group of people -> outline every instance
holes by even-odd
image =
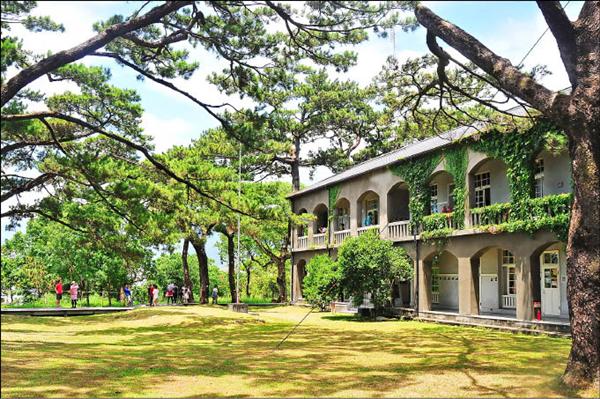
[[[180,288],[175,284],[171,283],[167,287],[165,293],[164,291],[164,296],[167,300],[167,304],[178,304],[176,303],[188,304],[190,300],[191,294],[191,290],[185,285]],[[150,284],[148,287],[148,302],[149,306],[157,306],[159,299],[159,294],[160,292],[156,284]]]
[[[74,280],[69,287],[69,292],[71,299],[71,308],[77,308],[78,294],[79,286]],[[63,285],[60,278],[56,280],[55,285],[56,303],[56,307],[61,307],[61,302],[63,294]]]
[[[188,304],[191,296],[191,289],[185,285],[180,288],[175,284],[171,283],[167,287],[164,296],[167,300],[167,304],[178,304],[176,303]],[[160,290],[156,284],[149,284],[148,289],[148,300],[149,306],[158,306]],[[78,300],[79,286],[75,281],[72,281],[68,289],[71,300],[71,307],[76,309]],[[132,291],[129,285],[126,285],[121,289],[120,298],[128,307],[133,305]],[[55,281],[56,306],[61,308],[61,302],[64,292],[63,285],[60,278]],[[211,295],[213,304],[218,304],[218,298],[219,292],[217,287],[215,286],[212,291]]]

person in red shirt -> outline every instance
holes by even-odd
[[[60,307],[60,302],[62,298],[63,290],[61,279],[58,279],[55,286],[56,300],[56,306],[59,307]]]

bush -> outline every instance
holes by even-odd
[[[380,238],[374,229],[357,237],[350,238],[344,241],[339,250],[338,261],[341,282],[345,290],[353,297],[354,305],[357,306],[361,304],[365,294],[370,293],[372,302],[376,311],[381,310],[386,304],[391,303],[392,295],[392,287],[395,281],[404,281],[410,278],[412,274],[412,264],[405,250],[399,247],[394,247],[392,242]]]
[[[319,306],[321,310],[325,310],[331,301],[336,300],[339,294],[339,272],[337,263],[326,255],[319,255],[312,258],[307,265],[307,274],[303,281],[303,294],[305,299],[310,303],[314,305]]]

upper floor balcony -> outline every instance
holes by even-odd
[[[471,234],[492,232],[500,225],[499,231],[514,218],[516,210],[510,194],[506,165],[500,160],[470,154],[465,180],[464,211],[456,212],[455,180],[441,162],[428,180],[428,206],[419,226],[413,226],[411,215],[411,197],[408,185],[400,178],[385,170],[343,183],[334,203],[326,189],[293,200],[297,214],[308,213],[313,215],[313,221],[304,226],[299,226],[293,230],[292,244],[295,251],[338,247],[346,238],[358,236],[375,228],[382,237],[393,241],[407,241],[424,238],[423,232],[430,236],[440,235]],[[564,169],[568,164],[568,156],[555,157],[542,153],[535,164],[535,177],[532,188],[533,198],[525,205],[531,212],[532,220],[568,214],[570,197],[568,193],[570,188],[570,176]],[[307,212],[310,203],[312,210]]]

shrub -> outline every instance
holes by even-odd
[[[336,300],[339,294],[339,272],[337,263],[326,255],[319,255],[312,258],[307,265],[307,274],[303,281],[303,296],[308,302],[319,307],[323,311],[331,301]]]
[[[341,282],[345,290],[353,297],[354,305],[360,305],[366,293],[370,293],[372,302],[375,308],[376,312],[382,309],[387,303],[391,303],[392,295],[392,287],[395,281],[404,281],[410,278],[412,274],[412,267],[410,259],[403,248],[394,247],[392,242],[380,238],[376,231],[369,231],[357,237],[350,238],[344,241],[339,250],[338,261],[341,276]]]

